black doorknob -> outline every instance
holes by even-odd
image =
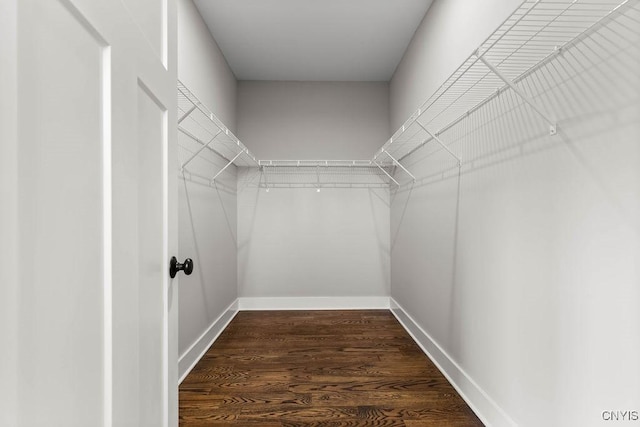
[[[170,261],[170,277],[173,278],[176,276],[177,272],[183,270],[186,275],[190,275],[193,270],[193,261],[189,258],[185,259],[184,263],[179,263],[174,255]]]

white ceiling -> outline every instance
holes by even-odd
[[[195,0],[196,5],[236,76],[240,80],[347,81],[389,81],[415,31],[433,0]]]

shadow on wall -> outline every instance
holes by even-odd
[[[239,168],[238,175],[238,194],[242,194],[253,188],[255,192],[255,196],[252,203],[253,208],[250,215],[251,216],[250,225],[246,233],[240,232],[238,242],[238,283],[240,288],[240,284],[245,283],[247,269],[239,267],[247,265],[250,257],[251,236],[253,235],[255,227],[255,219],[257,216],[259,198],[261,193],[259,190],[263,181],[263,175],[258,169],[252,168]],[[244,209],[239,207],[239,223],[244,224],[246,220],[243,215]],[[239,294],[242,294],[242,289],[239,290]]]
[[[235,194],[223,188],[219,188],[215,183],[211,185],[190,179],[182,174],[183,189],[188,216],[188,225],[193,246],[192,248],[196,268],[193,268],[197,274],[200,291],[203,298],[201,300],[203,309],[206,313],[208,319],[213,319],[219,313],[212,313],[207,304],[207,300],[213,296],[214,289],[206,285],[211,283],[214,278],[209,277],[205,277],[205,265],[211,264],[211,257],[216,255],[207,250],[201,251],[201,239],[211,239],[211,233],[206,233],[206,225],[196,218],[201,215],[194,214],[194,211],[202,210],[202,206],[194,207],[192,200],[192,193],[205,192],[205,198],[209,201],[211,192],[215,192],[217,202],[224,217],[226,226],[225,228],[228,232],[230,241],[236,242],[236,232],[234,224],[231,220],[226,206],[221,193],[226,192],[231,195]],[[184,228],[184,222],[182,222],[182,228]]]
[[[195,261],[193,275],[180,277],[179,291],[180,319],[179,343],[181,355],[188,350],[237,297],[237,271],[236,266],[237,252],[235,167],[229,168],[212,183],[211,178],[228,163],[211,150],[198,151],[203,147],[192,139],[179,133],[179,154],[182,161],[192,158],[188,170],[184,170],[177,178],[182,181],[179,185],[179,255],[184,258],[189,257]],[[197,152],[199,156],[191,158]]]
[[[193,210],[188,187],[188,183],[186,179],[182,179],[189,221],[188,222],[191,236],[193,243],[194,254],[190,257],[195,258],[195,265],[202,266],[203,259],[199,245],[198,233],[197,233],[194,219]],[[206,293],[204,273],[202,268],[196,268],[196,274],[198,275],[201,293],[205,295]],[[208,317],[211,315],[206,304],[206,299],[202,298],[202,306]]]
[[[375,229],[379,250],[379,256],[380,260],[379,264],[382,276],[388,279],[389,284],[387,288],[387,292],[390,292],[390,277],[391,273],[390,268],[390,261],[391,247],[388,232],[382,232],[381,227],[377,226]],[[376,203],[381,204],[387,208],[387,212],[390,208],[390,200],[388,190],[376,189],[368,189],[370,204],[371,214],[374,224],[388,224],[389,220],[389,214],[382,216],[380,213],[379,208],[376,208]]]

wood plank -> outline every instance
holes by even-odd
[[[304,311],[240,312],[180,386],[180,426],[258,426],[335,427],[370,426],[393,427],[440,426],[479,426],[483,425],[442,375],[387,310],[364,310],[360,311]]]

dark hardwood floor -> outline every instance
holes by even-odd
[[[301,427],[402,426],[407,427],[430,426],[482,426],[482,424],[439,371],[422,352],[388,310],[367,310],[363,311],[316,311],[240,312],[180,386],[180,426],[252,426],[271,427],[292,426]]]

